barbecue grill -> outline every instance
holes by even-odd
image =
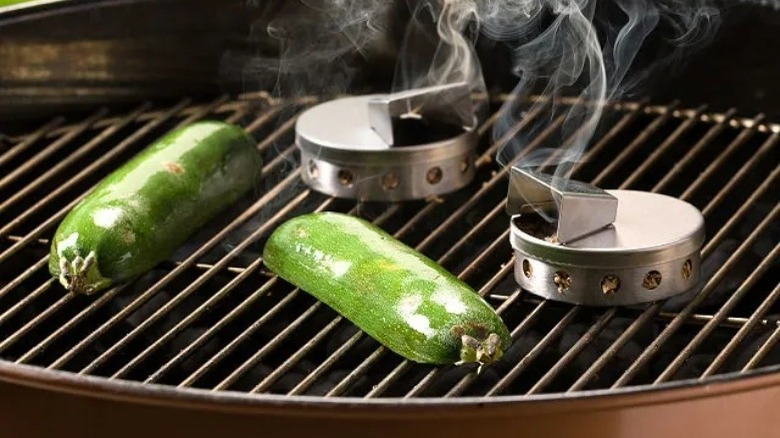
[[[491,93],[490,115],[473,131],[478,137],[471,184],[443,196],[402,202],[362,202],[329,196],[307,187],[294,132],[299,115],[334,96],[272,97],[264,91],[205,99],[194,97],[172,102],[162,98],[125,105],[98,106],[82,115],[89,102],[68,102],[69,112],[45,121],[1,126],[0,183],[0,418],[7,436],[248,436],[278,434],[309,436],[426,435],[471,436],[512,432],[529,436],[663,436],[687,433],[770,436],[778,424],[773,410],[780,394],[780,322],[777,231],[780,124],[763,115],[638,99],[610,104],[605,110],[605,122],[584,157],[571,171],[572,178],[606,189],[630,189],[668,195],[690,203],[701,211],[706,225],[699,279],[691,292],[647,304],[615,307],[590,307],[542,299],[517,287],[506,205],[510,166],[500,167],[492,160],[501,146],[551,105],[588,105],[575,99],[530,99],[537,104],[503,138],[493,141],[488,134],[509,94]],[[260,257],[265,239],[283,220],[309,211],[344,211],[370,220],[455,273],[494,306],[510,328],[514,343],[501,361],[478,374],[465,367],[435,367],[408,362],[379,345],[329,308],[265,270]],[[200,119],[220,119],[240,124],[257,139],[265,160],[263,185],[193,237],[174,257],[134,282],[89,298],[66,293],[47,272],[49,239],[60,220],[93,185],[164,132]],[[534,137],[513,162],[543,146],[563,120],[558,117]],[[538,168],[549,172],[555,156]]]

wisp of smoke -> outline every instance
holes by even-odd
[[[367,59],[386,48],[398,53],[391,91],[462,82],[468,83],[475,96],[487,96],[482,69],[475,47],[480,38],[505,47],[511,54],[516,85],[506,100],[492,129],[493,140],[500,144],[495,160],[502,166],[555,167],[555,176],[568,177],[573,164],[581,160],[600,122],[606,103],[628,96],[656,72],[676,66],[693,48],[705,45],[719,25],[719,11],[710,0],[406,0],[411,19],[406,21],[402,41],[397,51],[390,34],[397,2],[381,0],[303,0],[284,2],[268,15],[275,17],[260,30],[279,41],[279,53],[272,56],[255,56],[244,68],[245,78],[273,78],[274,83],[255,84],[255,88],[271,89],[283,96],[311,93],[331,95],[350,90],[355,68],[347,55],[356,53]],[[637,59],[652,59],[639,66]],[[537,115],[526,120],[527,113]]]
[[[503,166],[512,165],[534,168],[546,166],[555,167],[555,176],[567,177],[574,163],[581,159],[595,132],[606,104],[622,97],[644,82],[648,75],[678,61],[687,50],[710,39],[718,25],[719,13],[707,0],[614,0],[598,3],[594,0],[492,0],[479,3],[478,19],[483,34],[494,40],[504,42],[510,46],[518,82],[504,105],[493,129],[493,141],[502,142],[495,159]],[[637,56],[655,30],[666,47],[648,66],[634,66]],[[534,120],[517,127],[527,114],[538,114]],[[581,104],[571,105],[563,102],[566,97]]]
[[[249,8],[257,17],[252,26],[252,35],[255,40],[276,42],[267,47],[262,47],[251,56],[240,61],[246,88],[267,90],[278,96],[288,97],[309,94],[338,94],[350,89],[358,67],[353,62],[355,56],[346,56],[356,53],[365,58],[370,58],[374,52],[380,51],[377,46],[391,43],[389,26],[391,3],[380,0],[325,0],[269,1],[249,0]]]

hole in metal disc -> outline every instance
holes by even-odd
[[[466,173],[468,170],[470,166],[470,158],[465,158],[460,164],[460,169],[461,173]]]
[[[614,275],[607,275],[602,279],[601,284],[602,291],[605,295],[609,295],[614,293],[619,290],[620,286],[620,281],[618,277]]]
[[[344,186],[347,186],[352,184],[354,178],[352,173],[350,171],[346,170],[340,170],[338,173],[338,179],[340,184]]]
[[[319,177],[319,173],[318,168],[316,164],[313,160],[309,160],[308,166],[308,170],[310,178],[312,179],[316,179]]]
[[[554,273],[553,283],[557,286],[559,293],[563,293],[568,290],[569,290],[572,284],[572,280],[570,276],[567,272],[563,271],[558,271]]]
[[[393,172],[385,174],[382,180],[382,184],[385,189],[391,190],[397,188],[400,182],[400,180],[397,174]]]
[[[688,258],[684,263],[681,270],[682,277],[687,280],[691,277],[693,267],[692,265],[692,261]]]
[[[432,168],[427,172],[426,179],[430,184],[436,184],[440,182],[442,178],[442,172],[441,168],[437,166]]]
[[[662,276],[660,272],[654,270],[647,273],[644,278],[642,284],[643,287],[650,290],[656,289],[660,285],[662,278]]]
[[[525,258],[522,263],[522,267],[524,275],[528,278],[530,278],[532,274],[532,268],[529,261]]]

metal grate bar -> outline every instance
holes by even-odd
[[[0,290],[0,299],[16,288],[33,275],[39,269],[44,266],[47,266],[49,258],[48,255],[42,258],[32,266],[24,271],[3,287]]]
[[[228,234],[252,216],[267,202],[272,199],[288,184],[298,178],[298,172],[293,172],[285,179],[285,183],[270,191],[242,214],[234,220],[207,242],[201,246],[181,264],[157,282],[149,289],[139,296],[132,302],[107,321],[50,365],[50,368],[58,368],[62,366],[74,356],[85,348],[106,331],[138,308],[169,282],[224,239]]]
[[[625,344],[628,340],[632,339],[636,332],[658,312],[662,303],[656,303],[649,306],[610,346],[578,380],[568,391],[573,391],[581,389],[604,367]],[[761,186],[754,193],[732,217],[728,223],[721,228],[720,232],[709,241],[702,251],[702,259],[707,258],[711,252],[736,223],[743,218],[749,207],[755,200],[761,197],[768,187],[771,187],[771,183],[773,179],[769,179]],[[694,300],[689,305],[696,301],[700,302],[706,299],[706,295],[703,296],[701,291]],[[680,318],[679,312],[671,322],[688,320],[686,318]],[[721,270],[727,273],[727,267]],[[698,304],[690,309],[690,313]],[[728,261],[724,266],[729,266]]]
[[[245,127],[245,131],[250,132],[254,132],[264,126],[280,113],[287,105],[276,105],[271,107],[264,111],[257,117]],[[240,107],[243,108],[246,110],[246,107]],[[237,123],[237,120],[232,121]]]
[[[250,326],[230,343],[212,357],[207,363],[215,363],[222,359],[235,349],[243,340],[247,338],[268,320],[264,314],[256,323]],[[187,386],[191,384],[201,376],[198,371],[185,380],[181,385]],[[328,198],[314,211],[322,211],[328,207],[334,200],[334,198]],[[299,289],[295,288],[292,292],[291,291],[283,301],[298,295]],[[275,283],[279,278],[274,275],[269,279],[267,283]],[[234,372],[236,380],[244,371],[239,372],[241,367]],[[226,379],[233,379],[230,375],[222,382],[227,384]],[[248,364],[247,369],[252,365],[254,364]],[[279,311],[284,307],[278,307]],[[351,213],[355,212],[354,208]],[[274,309],[278,309],[275,305]],[[197,375],[196,378],[192,376]]]
[[[296,114],[288,119],[271,134],[265,138],[258,145],[258,150],[263,151],[267,150],[271,146],[275,144],[283,135],[287,134],[290,130],[294,128],[296,122],[297,122],[300,112],[297,112]]]
[[[259,358],[255,355],[242,365],[239,369],[234,372],[230,382],[223,381],[224,384],[228,386],[235,382],[243,373],[256,363]],[[384,220],[398,210],[398,205],[394,205],[391,209],[387,211],[379,218],[377,218],[376,223],[379,223]],[[302,351],[298,350],[294,357],[285,362],[289,366],[296,362],[297,360],[305,355],[306,351]],[[257,386],[260,387],[269,385],[273,382],[274,376],[282,374],[278,373],[268,377]],[[335,327],[334,323],[331,327]]]
[[[366,373],[369,368],[387,352],[387,348],[380,346],[373,352],[359,365],[354,369],[329,391],[325,395],[325,397],[333,397],[341,394],[355,381]]]
[[[240,366],[213,388],[215,390],[226,390],[240,378],[245,373],[253,366],[259,362],[264,356],[277,347],[294,331],[304,323],[308,317],[315,313],[320,308],[323,306],[322,302],[317,301],[307,309],[299,316],[269,341],[262,346],[259,350]]]
[[[756,368],[775,346],[780,339],[780,324],[775,329],[741,370],[744,372],[749,371]]]
[[[557,377],[573,359],[583,351],[586,346],[592,342],[609,322],[610,322],[617,312],[617,308],[613,307],[605,311],[602,315],[578,340],[539,380],[527,391],[527,395],[539,393]]]
[[[199,120],[214,112],[226,102],[230,99],[228,95],[223,95],[218,97],[209,103],[201,106],[193,111],[176,125],[178,127],[183,127],[198,121]]]
[[[224,329],[226,325],[233,321],[246,310],[249,306],[257,301],[260,297],[264,296],[277,281],[277,277],[272,277],[256,290],[249,296],[205,332],[190,343],[144,380],[144,383],[154,383],[158,381],[166,374],[201,347],[209,340],[220,330]]]
[[[670,171],[666,173],[656,185],[652,189],[653,192],[663,192],[673,180],[677,176],[684,170],[693,163],[708,146],[712,144],[715,139],[729,126],[729,122],[733,119],[737,112],[733,107],[726,112],[718,123],[712,126],[700,140],[687,152],[685,156],[675,163]]]
[[[714,374],[724,363],[734,351],[739,344],[756,325],[760,323],[760,319],[774,304],[780,296],[780,283],[773,290],[762,302],[747,321],[732,338],[703,373],[700,375],[700,380]]]
[[[39,129],[25,137],[24,140],[5,151],[0,156],[0,166],[4,165],[29,148],[46,136],[66,120],[62,117],[56,117],[39,128]]]
[[[564,331],[577,315],[582,308],[579,306],[573,306],[566,314],[541,340],[497,383],[484,395],[489,396],[493,396],[505,391],[508,386],[512,384],[515,380],[550,344],[561,336]]]
[[[403,398],[408,398],[420,396],[435,380],[438,377],[442,374],[446,368],[434,368],[424,377],[410,390],[407,393]],[[500,316],[508,308],[516,303],[522,294],[522,290],[518,288],[514,293],[507,298],[507,299],[496,311]],[[531,314],[539,309],[538,305]],[[504,273],[505,276],[511,269]],[[502,273],[505,271],[502,268]]]
[[[203,117],[209,109],[219,104],[222,99],[217,99],[217,101],[213,102],[211,106],[204,107],[198,111],[193,112],[190,118],[184,120],[179,123],[178,126],[182,126],[187,123],[191,123],[193,121]],[[74,325],[80,322],[81,318],[86,317],[93,310],[97,309],[98,307],[92,306],[87,309],[91,309],[89,313],[84,314],[80,313],[78,317],[73,319],[66,324],[68,325]],[[171,110],[163,114],[165,115],[179,113],[178,105]],[[57,339],[54,337],[50,337],[45,338],[45,342],[49,343]],[[188,266],[180,264],[177,268],[183,269]],[[40,350],[44,346],[38,345],[35,348]],[[61,334],[64,332],[58,332]]]
[[[16,180],[22,175],[28,172],[36,166],[42,163],[55,153],[67,145],[73,140],[91,127],[96,121],[105,116],[108,110],[102,107],[64,135],[41,150],[33,157],[27,160],[21,165],[0,179],[0,189],[3,189]]]
[[[641,132],[637,135],[635,139],[625,148],[592,180],[592,184],[598,186],[603,184],[605,178],[619,168],[625,165],[625,161],[660,128],[668,122],[671,117],[673,110],[679,105],[679,101],[674,101],[669,106],[667,110],[660,115]]]
[[[759,185],[751,195],[718,231],[707,243],[702,250],[702,259],[707,258],[722,241],[745,216],[752,206],[772,188],[774,188],[777,180],[780,176],[780,167],[774,169],[764,182]],[[716,202],[722,195],[725,190],[734,186],[727,184],[709,203]],[[706,207],[703,210],[711,210]]]
[[[104,131],[70,154],[69,156],[48,169],[30,183],[0,203],[0,214],[12,205],[37,190],[53,176],[72,165],[102,144],[105,140],[134,121],[145,111],[152,105],[145,103],[116,123],[105,128]],[[90,126],[86,124],[81,126],[79,130],[70,132],[75,133],[72,137],[73,138],[80,134]]]
[[[691,198],[693,194],[697,192],[713,175],[717,169],[719,169],[736,150],[754,136],[757,131],[758,123],[751,127],[743,130],[740,133],[727,147],[724,151],[720,153],[716,159],[709,163],[707,167],[687,189],[679,198],[686,200]],[[760,113],[755,120],[761,120],[765,117]]]
[[[774,261],[780,253],[780,244],[777,244],[768,256],[764,258],[751,274],[729,298],[716,313],[713,319],[704,326],[696,335],[683,349],[655,380],[656,384],[669,380],[675,372],[677,372],[683,363],[701,344],[712,332],[716,328],[718,323],[730,313],[736,305],[766,272],[772,265]],[[780,204],[777,204],[770,216],[770,221],[780,216]]]
[[[114,298],[120,292],[124,290],[125,286],[121,286],[112,288],[104,293],[100,298],[93,302],[80,312],[76,316],[53,332],[48,336],[17,359],[16,363],[27,363],[43,351],[55,340],[69,331],[88,316]],[[56,306],[52,306],[45,312],[41,313],[38,317],[42,320],[48,316],[49,310]],[[39,324],[41,321],[32,320],[29,324],[31,328]],[[9,337],[7,341],[9,345],[19,340],[13,340]],[[69,297],[73,295],[69,294],[64,297]],[[53,310],[58,310],[58,306]]]
[[[734,188],[739,183],[747,176],[751,174],[753,170],[767,155],[777,144],[780,137],[778,134],[774,134],[766,140],[755,154],[732,176],[728,180],[726,184],[708,203],[703,210],[703,214],[707,216],[711,214]]]
[[[536,321],[541,315],[543,310],[550,305],[548,301],[541,301],[518,325],[510,334],[513,343],[517,341],[521,335],[525,333]],[[474,373],[463,376],[443,397],[454,397],[460,394],[467,389],[470,384],[477,378]]]
[[[726,317],[721,323],[721,327],[740,328],[749,322],[749,318],[739,317]],[[710,314],[699,314],[692,314],[685,322],[689,324],[693,324],[704,325],[714,317]],[[676,318],[677,313],[672,312],[659,312],[656,316],[659,321],[667,321]],[[767,329],[776,322],[766,319],[757,321],[758,327],[753,327],[756,329]]]
[[[537,106],[530,111],[517,123],[512,127],[499,139],[491,144],[485,152],[477,159],[475,163],[478,167],[492,162],[494,157],[498,150],[506,144],[540,115],[549,105],[548,103]],[[486,127],[495,123],[498,118],[503,115],[503,111],[499,111],[495,113],[496,118],[487,119],[487,123],[483,124]],[[479,129],[480,134],[486,134],[488,129]],[[561,124],[564,118],[559,118]]]
[[[110,151],[96,160],[76,174],[72,179],[53,190],[31,207],[0,229],[0,236],[4,236],[12,229],[25,221],[34,213],[46,206],[49,202],[74,185],[82,181],[94,171],[103,167],[113,158],[132,146],[139,139],[153,129],[172,117],[188,104],[189,100],[185,99],[168,111],[160,118],[149,122]],[[25,236],[25,238],[10,247],[0,255],[0,263],[4,262],[20,249],[37,238],[46,230],[59,220],[90,191],[87,191],[78,196],[58,212]]]
[[[182,331],[189,324],[207,311],[210,307],[214,305],[227,295],[239,284],[260,268],[262,264],[262,258],[256,258],[247,269],[233,278],[224,286],[219,289],[215,294],[210,297],[196,309],[179,322],[162,336],[158,338],[150,345],[139,354],[134,357],[121,368],[111,375],[111,378],[120,378],[124,376],[155,351],[163,344]],[[154,319],[154,315],[145,321],[134,330],[141,330],[147,322]],[[124,338],[111,348],[120,348]],[[174,301],[172,300],[158,311],[162,311]],[[101,358],[97,358],[93,363],[97,362]],[[108,354],[110,350],[103,353]]]
[[[481,138],[489,133],[489,130],[493,128],[498,119],[503,115],[503,112],[501,110],[492,112],[490,116],[477,128],[476,132],[478,137]],[[542,108],[537,108],[531,116],[531,118],[535,118],[540,112]],[[528,117],[528,115],[525,116]]]
[[[339,359],[362,338],[363,333],[359,331],[354,334],[310,373],[287,393],[289,395],[298,395],[303,393],[333,365],[333,363]]]
[[[650,311],[645,311],[630,324],[621,334],[599,357],[569,388],[567,392],[577,391],[583,389],[603,368],[608,362],[612,360],[628,341],[634,337],[635,333],[652,319],[654,312]]]
[[[260,227],[232,249],[229,253],[222,257],[212,269],[203,273],[158,310],[88,365],[82,369],[79,373],[89,373],[93,371],[110,357],[132,340],[140,333],[184,300],[218,272],[247,247],[256,241],[283,217],[288,211],[297,206],[308,193],[304,192],[296,198],[296,201],[287,204],[284,209],[278,211]],[[159,290],[159,282],[149,290]]]
[[[147,383],[157,380],[172,367],[187,357],[204,342],[210,338],[217,331],[223,328],[228,323],[234,320],[239,314],[236,310],[240,309],[241,312],[252,302],[261,295],[257,294],[257,296],[254,295],[246,300],[236,309],[225,316],[216,324],[212,326],[202,335],[189,344],[178,354],[167,362],[147,379]],[[322,211],[333,203],[334,198],[329,198],[318,207],[313,211],[317,212]],[[273,274],[266,283],[274,284],[279,278]]]
[[[252,389],[251,392],[260,392],[268,389],[283,374],[282,370],[288,369],[294,365],[314,348],[319,343],[311,341],[315,339],[322,339],[332,331],[343,319],[341,316],[336,316],[325,328],[321,329],[315,337],[297,350],[275,370],[267,376]],[[393,204],[387,210],[372,221],[374,225],[381,226],[401,209],[399,204]],[[356,211],[360,206],[355,206]]]
[[[0,352],[2,352],[28,334],[33,329],[39,325],[43,321],[58,310],[59,310],[74,298],[74,294],[68,293],[61,298],[53,305],[49,307],[44,311],[36,315],[36,317],[31,320],[22,327],[6,338],[0,345]],[[47,281],[34,291],[31,295],[38,295],[49,289],[55,283],[53,279]]]
[[[508,164],[501,169],[490,181],[485,184],[467,201],[463,204],[455,211],[432,232],[415,248],[422,252],[440,235],[442,231],[450,226],[478,203],[483,195],[495,187],[502,181],[502,177],[506,175],[513,164],[517,163],[525,156],[540,146],[542,142],[560,126],[566,118],[560,115],[551,125],[542,132],[531,142]]]
[[[448,262],[458,251],[475,238],[482,229],[499,216],[504,210],[504,202],[500,202],[476,224],[458,241],[453,245],[438,259],[437,263],[444,264]]]
[[[643,163],[627,178],[623,182],[618,188],[623,189],[630,187],[636,184],[639,179],[650,169],[651,165],[670,149],[682,136],[695,126],[699,118],[707,108],[705,104],[696,109],[692,117],[685,120],[681,125],[677,127],[671,135],[665,139],[663,143],[651,153]]]
[[[470,234],[473,232],[479,227],[485,224],[487,220],[491,219],[500,212],[503,202],[500,202],[484,219],[477,224],[473,230],[468,233]],[[508,231],[505,231],[494,244],[495,245],[505,242],[508,238]],[[371,396],[381,393],[383,389],[383,385],[380,383],[379,387],[374,389],[368,394]],[[469,268],[460,275],[468,274],[471,268],[472,269],[476,267],[481,256],[469,266]],[[649,138],[649,134],[648,130],[655,125],[651,124],[639,137],[644,139]],[[539,352],[532,351],[533,355],[528,358],[527,362],[530,363],[536,356]],[[555,156],[550,156],[547,160],[542,166],[545,166],[547,162],[553,160]],[[637,148],[643,143],[637,141],[632,147]],[[441,258],[445,258],[454,252],[452,248],[452,249]],[[567,322],[560,327],[561,332],[571,320],[567,320]],[[398,366],[405,369],[407,363],[405,362]],[[397,368],[391,373],[391,377],[399,369]],[[520,368],[517,372],[519,373],[524,368]],[[441,263],[444,260],[440,259],[437,262]],[[651,159],[655,160],[660,154]],[[555,338],[549,338],[548,341],[551,341]],[[463,242],[465,239],[464,237],[459,244]],[[613,131],[615,136],[617,133],[617,131]],[[573,134],[570,138],[574,138]],[[432,235],[436,235],[435,231]],[[526,361],[526,357],[522,360]],[[505,383],[512,382],[510,380]],[[494,177],[499,179],[499,176]],[[660,126],[658,123],[656,126]],[[457,243],[455,246],[458,247]]]
[[[283,331],[279,333],[270,341],[266,344],[257,352],[243,363],[229,375],[218,384],[214,390],[225,389],[234,383],[246,372],[256,364],[268,353],[273,350],[291,333],[304,322],[312,314],[321,307],[321,302],[316,301],[301,315],[292,323],[286,327]],[[349,214],[354,214],[357,210],[356,206]]]
[[[220,114],[246,110],[249,105],[242,103],[236,106],[235,102],[227,102],[213,109],[213,113]],[[204,108],[211,106],[211,103],[199,103],[197,104],[192,104],[182,110],[179,114],[182,117],[188,117],[195,113],[203,113]],[[138,121],[144,123],[160,117],[166,110],[164,109],[151,109],[139,117]],[[102,129],[117,122],[122,116],[109,116],[100,120],[94,124],[93,129]],[[62,135],[73,128],[74,124],[70,124],[58,127],[45,134],[45,138],[54,138]]]
[[[643,99],[631,111],[627,113],[606,133],[602,136],[596,144],[585,152],[585,155],[572,166],[567,173],[567,177],[571,177],[581,170],[585,163],[591,161],[591,158],[602,152],[614,139],[618,134],[625,131],[646,109],[648,99]]]
[[[484,260],[492,256],[497,251],[504,247],[509,237],[509,232],[506,231],[500,235],[482,252],[464,269],[458,277],[462,279],[468,278],[479,266]],[[483,295],[483,296],[487,293],[487,289]]]
[[[411,367],[412,363],[408,360],[404,360],[380,382],[371,389],[365,396],[367,398],[379,396],[407,370]],[[508,233],[504,233],[493,241],[491,245],[476,258],[465,268],[461,272],[458,277],[461,279],[466,278],[469,274],[479,263],[481,259],[486,257],[494,252],[501,244],[505,243],[508,237]],[[498,272],[489,279],[477,292],[479,295],[484,297],[495,285],[499,281],[504,278],[513,271],[514,257],[513,255],[508,262],[502,265]],[[436,263],[440,263],[444,256],[442,256]],[[434,373],[438,370],[434,368],[430,373]]]
[[[671,336],[677,330],[682,326],[682,322],[702,302],[723,279],[733,264],[748,252],[761,234],[771,225],[774,218],[780,211],[777,205],[772,213],[761,222],[705,285],[697,295],[664,329],[628,368],[611,387],[616,388],[628,384],[645,365],[649,362],[659,349]]]
[[[0,225],[0,264],[25,250],[20,274],[2,281],[0,325],[22,324],[0,342],[0,352],[25,348],[16,363],[31,363],[46,352],[48,368],[79,367],[82,373],[104,374],[123,379],[254,392],[284,392],[289,395],[327,392],[326,396],[355,395],[370,398],[398,392],[405,398],[441,394],[449,397],[475,393],[487,395],[549,392],[558,380],[573,379],[569,391],[632,381],[657,355],[667,367],[657,378],[657,384],[675,377],[684,362],[720,328],[731,328],[727,342],[699,378],[717,373],[755,333],[763,342],[743,370],[757,368],[780,340],[780,325],[769,315],[780,296],[779,287],[770,287],[754,300],[745,299],[776,263],[778,247],[739,276],[740,286],[712,315],[693,312],[747,255],[757,241],[769,236],[780,207],[767,214],[755,208],[776,184],[780,171],[767,162],[778,145],[780,131],[762,122],[762,117],[735,120],[735,110],[719,115],[705,114],[705,107],[680,111],[666,106],[647,106],[647,101],[607,106],[618,117],[566,174],[593,170],[597,184],[625,171],[620,189],[658,178],[654,192],[673,186],[688,168],[706,169],[683,189],[686,197],[704,198],[704,217],[726,221],[701,250],[704,261],[748,219],[761,223],[684,309],[678,313],[660,312],[664,301],[630,310],[626,328],[612,335],[619,308],[597,309],[565,306],[528,296],[508,282],[514,269],[506,227],[498,227],[505,198],[498,192],[510,168],[558,132],[564,118],[551,119],[510,163],[478,175],[482,180],[462,192],[457,205],[443,199],[384,206],[375,223],[392,222],[399,240],[417,240],[417,250],[439,252],[438,264],[458,263],[461,279],[474,277],[481,294],[496,303],[499,315],[510,311],[513,340],[543,330],[543,335],[519,352],[521,358],[495,368],[483,378],[454,366],[434,367],[404,360],[371,341],[340,315],[322,317],[326,306],[263,270],[261,257],[246,251],[249,244],[267,235],[272,226],[299,209],[320,211],[336,203],[299,187],[300,170],[287,167],[295,160],[295,146],[271,151],[291,133],[301,108],[317,100],[273,101],[266,94],[262,101],[229,101],[225,95],[207,104],[150,110],[148,105],[118,116],[100,116],[85,128],[85,119],[61,128],[56,120],[32,134],[14,140],[20,143],[0,153],[1,161],[42,153],[29,150],[46,138],[45,151],[60,143],[57,155],[78,138],[90,136],[69,155],[38,174],[23,172],[8,185],[24,182],[21,189],[0,200],[0,212],[7,212],[29,199],[33,205],[20,213],[24,218]],[[266,193],[205,243],[182,261],[167,261],[159,266],[164,271],[150,288],[131,292],[132,284],[108,290],[95,300],[75,300],[72,294],[55,294],[56,281],[44,273],[48,258],[40,255],[51,244],[45,233],[83,194],[63,208],[65,191],[58,186],[44,194],[45,202],[30,198],[52,185],[55,178],[78,164],[134,122],[145,132],[134,131],[106,153],[131,146],[157,126],[161,117],[177,117],[179,126],[213,115],[244,125],[247,132],[264,131],[257,148],[271,155],[263,170],[281,175]],[[502,138],[488,143],[474,164],[483,171],[502,147],[555,104],[582,105],[582,101],[559,102],[549,100],[536,103]],[[217,262],[206,260],[221,242],[258,214],[274,217],[264,230],[250,229],[237,245],[215,255]],[[632,341],[651,344],[629,364],[610,367]],[[574,325],[584,324],[573,345],[560,352],[559,339]],[[494,111],[476,130],[482,140],[505,113]],[[106,160],[79,176],[78,187],[85,186],[112,161]],[[655,322],[668,326],[646,342],[637,337],[641,329]],[[748,184],[744,201],[731,213],[720,208]],[[323,351],[321,342],[344,330],[345,342]],[[664,174],[654,175],[655,167],[670,155],[681,155]],[[707,124],[691,149],[677,151],[702,124]],[[557,163],[562,157],[560,148],[545,157],[542,170]],[[164,302],[141,317],[139,310],[155,296]],[[735,171],[719,185],[708,183],[726,167]],[[593,353],[598,357],[582,374],[569,376]],[[692,323],[700,327],[691,341],[678,327]],[[616,382],[596,378],[607,368],[619,374]],[[158,293],[175,280],[184,282],[163,297]],[[462,219],[478,212],[474,226],[462,227]],[[220,285],[202,297],[197,293],[213,281]],[[119,324],[133,318],[130,332],[118,332]],[[47,208],[53,211],[36,224],[29,223]],[[260,285],[254,290],[246,286],[260,272]],[[187,312],[171,321],[170,317],[187,304]],[[533,370],[536,381],[519,380]],[[617,138],[628,138],[626,148],[618,147]],[[518,304],[527,307],[519,317],[514,311]],[[263,306],[262,315],[252,315],[254,306]],[[256,349],[249,344],[259,336],[263,339]],[[684,348],[674,346],[673,340],[685,339]],[[87,333],[82,339],[67,335],[72,332]],[[306,298],[304,309],[291,305]],[[273,330],[280,317],[287,325]],[[105,309],[109,303],[122,305],[120,309]],[[359,203],[349,213],[361,215]],[[512,286],[512,294],[495,290]],[[254,374],[258,364],[262,364],[261,376]],[[130,304],[117,302],[121,293]],[[466,250],[478,244],[480,251]]]
[[[19,310],[24,307],[30,302],[34,300],[50,288],[55,283],[55,279],[49,279],[36,289],[16,304],[2,314],[0,314],[0,325],[4,324],[9,319],[18,313]],[[0,351],[2,351],[2,347],[0,347]]]
[[[280,365],[270,374],[262,380],[254,387],[249,391],[252,393],[262,392],[267,390],[285,373],[302,358],[329,335],[332,331],[343,319],[340,315],[332,320],[313,337],[291,356]],[[280,344],[284,339],[280,332],[279,337]],[[274,344],[273,341],[266,345]]]
[[[300,290],[296,288],[289,293],[270,309],[229,343],[222,348],[218,353],[212,356],[200,367],[181,382],[177,387],[186,387],[191,386],[208,372],[213,370],[216,364],[220,362],[242,342],[246,340],[249,336],[279,313],[296,297],[300,294]],[[260,287],[257,292],[262,293],[267,293],[271,286],[278,280],[275,276]]]

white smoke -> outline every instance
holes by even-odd
[[[561,122],[540,146],[516,163],[522,166],[557,165],[556,175],[565,176],[572,165],[580,159],[592,138],[607,103],[622,97],[644,82],[646,76],[677,60],[686,48],[700,45],[709,38],[717,27],[719,12],[702,0],[612,0],[605,2],[590,0],[493,0],[479,3],[480,28],[487,37],[510,45],[518,82],[493,129],[494,141],[504,138],[527,113],[541,111],[535,122],[528,124],[499,149],[495,160],[502,165],[508,165],[532,141],[553,122]],[[664,32],[666,50],[662,58],[654,59],[650,66],[631,71],[638,54],[653,31]],[[559,104],[563,97],[574,98],[584,105]],[[540,96],[529,108],[530,95]]]
[[[467,82],[476,96],[487,94],[482,68],[475,47],[480,40],[508,49],[517,81],[493,128],[494,142],[510,134],[510,139],[497,152],[496,161],[503,166],[511,164],[532,167],[545,163],[556,166],[556,175],[563,175],[580,158],[592,139],[607,103],[630,95],[652,75],[677,66],[693,48],[702,46],[713,34],[719,23],[719,11],[711,0],[406,0],[410,18],[403,22],[396,38],[397,2],[381,0],[302,0],[284,2],[265,15],[273,16],[258,32],[264,32],[279,41],[279,54],[272,56],[256,56],[242,68],[248,80],[273,77],[274,83],[255,84],[255,88],[274,89],[279,95],[312,94],[336,94],[351,90],[357,67],[347,54],[358,54],[370,64],[378,54],[397,52],[391,91],[461,82]],[[512,162],[539,133],[552,126],[556,128],[540,146],[517,163]],[[542,114],[516,134],[512,131],[525,114],[537,110]],[[562,104],[562,97],[578,99],[583,105]],[[652,58],[652,62],[636,65],[641,58]],[[652,51],[645,46],[652,41]]]

